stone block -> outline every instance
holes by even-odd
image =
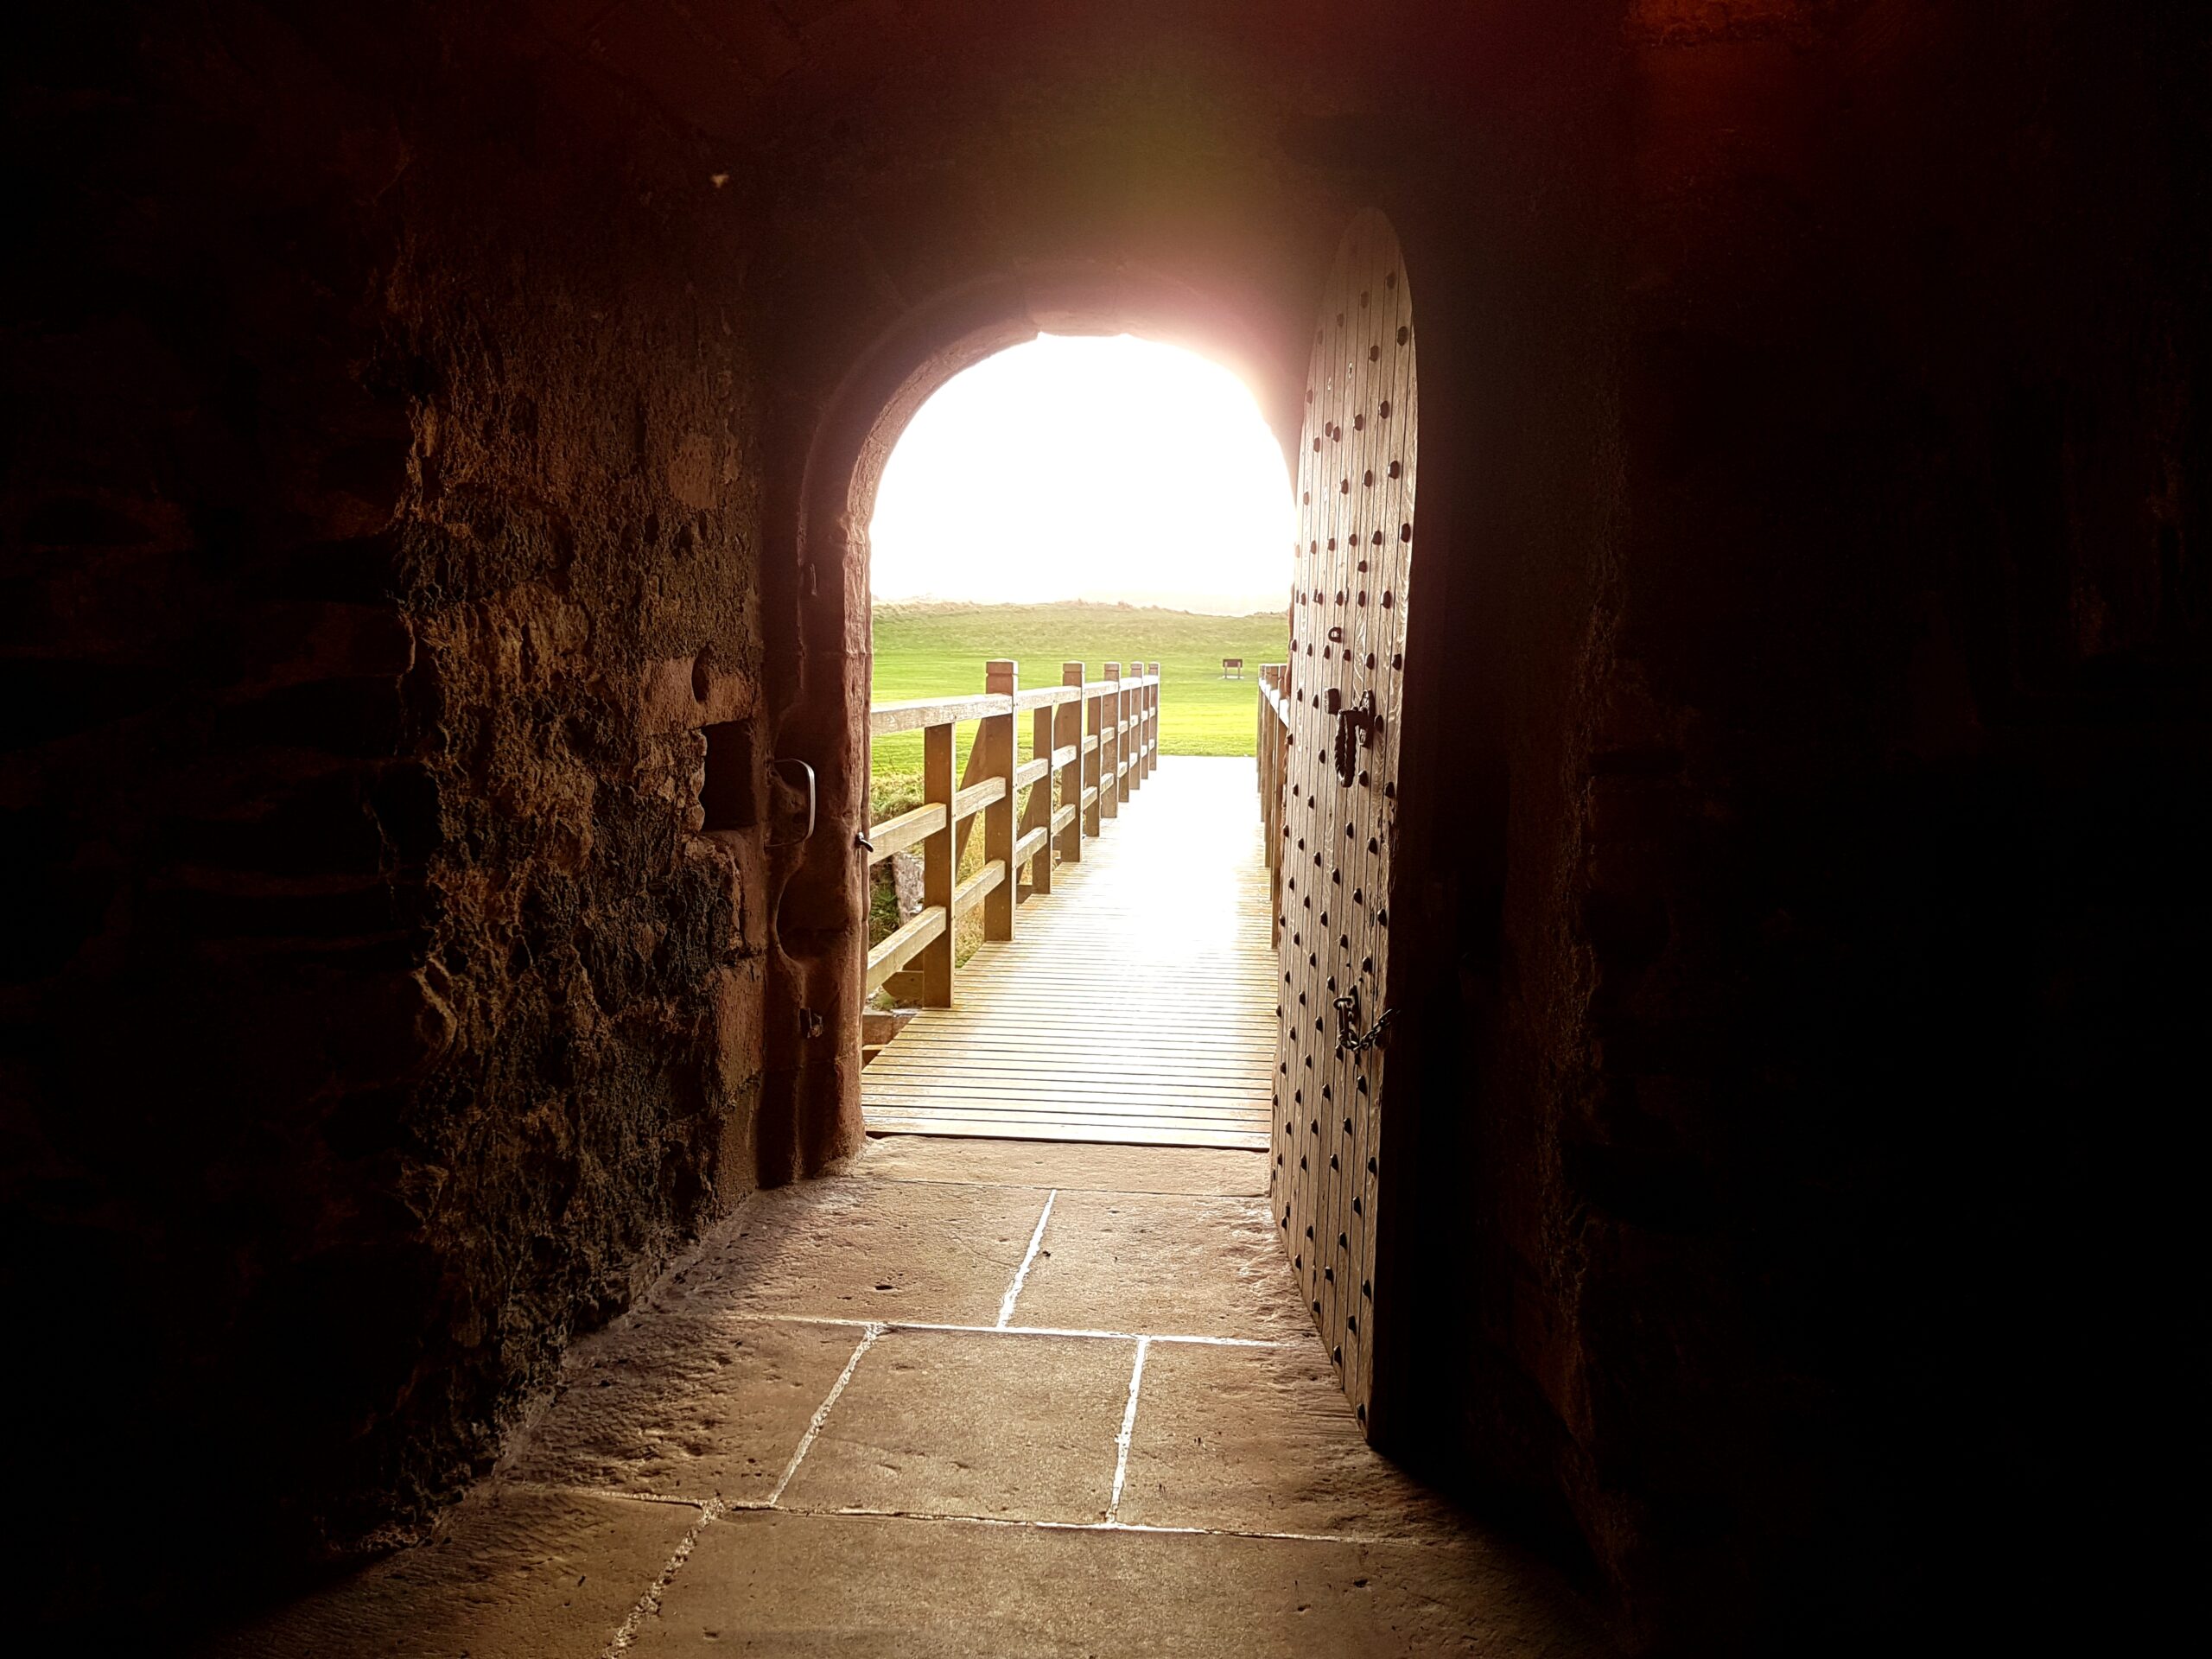
[[[714,969],[709,992],[714,1017],[714,1048],[715,1066],[724,1090],[732,1092],[739,1091],[760,1075],[763,1064],[762,1026],[764,1009],[764,991],[760,964],[755,961]]]
[[[1069,1192],[1060,1194],[1017,1306],[1014,1322],[1025,1325],[1269,1339],[1310,1338],[1311,1321],[1264,1200],[1221,1197]]]
[[[812,1418],[858,1344],[861,1333],[849,1326],[736,1320],[681,1313],[626,1320],[577,1346],[565,1363],[558,1395],[503,1468],[510,1480],[736,1504],[769,1497]]]
[[[293,1659],[306,1654],[355,1659],[404,1654],[414,1659],[598,1659],[639,1599],[651,1588],[698,1516],[690,1506],[496,1487],[461,1504],[428,1543],[397,1554],[298,1601],[263,1622],[213,1640],[198,1649],[200,1659]]]
[[[711,724],[746,718],[755,712],[758,703],[758,683],[751,677],[719,665],[710,647],[691,656],[661,658],[648,662],[640,673],[639,690],[639,730],[644,736],[696,729]]]
[[[1135,1344],[1125,1341],[893,1330],[866,1352],[785,1494],[785,1504],[796,1509],[847,1510],[1091,1523],[1106,1518]]]
[[[712,1233],[692,1261],[664,1281],[652,1294],[656,1305],[690,1311],[990,1325],[1025,1255],[1044,1205],[1034,1190],[826,1179],[763,1192]]]
[[[764,1512],[731,1516],[702,1529],[694,1553],[638,1633],[639,1655],[899,1656],[901,1659],[966,1659],[976,1654],[1016,1654],[1034,1659],[1141,1654],[1167,1659],[1282,1659],[1359,1655],[1363,1659],[1480,1654],[1497,1659],[1568,1659],[1609,1651],[1566,1589],[1504,1551],[1486,1548],[1103,1531],[899,1517],[801,1516]]]
[[[1428,1539],[1454,1532],[1459,1523],[1449,1507],[1367,1445],[1333,1367],[1315,1341],[1278,1349],[1154,1343],[1149,1350],[1133,1432],[1120,1518],[1131,1524]]]

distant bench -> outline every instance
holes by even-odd
[[[1226,679],[1242,679],[1244,663],[1242,658],[1224,658],[1222,661],[1222,678]]]

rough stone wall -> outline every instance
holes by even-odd
[[[1453,1082],[1422,1107],[1433,1169],[1464,1171],[1471,1190],[1429,1192],[1420,1244],[1440,1334],[1421,1359],[1433,1391],[1411,1440],[1453,1418],[1469,1464],[1580,1531],[1638,1646],[1662,1651],[1826,1651],[1952,1620],[2005,1642],[2126,1628],[2156,1601],[2119,1606],[2097,1589],[2165,1558],[2144,1471],[2191,1452],[2140,1411],[2182,1382],[2157,1332],[2186,1295],[2170,1110],[2205,980],[2207,739],[2205,104],[2202,26],[2148,7],[1926,8],[1879,3],[1626,8],[1603,164],[1510,229],[1541,161],[1491,155],[1466,173],[1513,249],[1459,260],[1497,298],[1483,396],[1516,400],[1490,501],[1460,510],[1475,571],[1453,626],[1476,661],[1462,783],[1446,802],[1462,849],[1436,907],[1457,924],[1432,1014]],[[1424,491],[1432,469],[1432,325],[1424,348]],[[1533,276],[1588,272],[1590,291]]]
[[[751,1187],[766,908],[752,720],[759,700],[757,389],[741,339],[742,194],[658,108],[482,9],[229,5],[48,16],[9,67],[18,264],[6,335],[4,875],[6,1298],[30,1396],[9,1440],[16,1484],[61,1506],[33,1575],[58,1603],[103,1568],[76,1526],[131,1493],[185,1501],[156,1596],[210,1582],[197,1557],[345,1548],[415,1518],[480,1467],[569,1334],[610,1317],[677,1240]],[[708,723],[736,738],[718,758],[716,834],[695,834]]]

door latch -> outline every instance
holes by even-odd
[[[1361,742],[1371,743],[1380,721],[1373,690],[1365,692],[1357,704],[1341,707],[1337,711],[1338,722],[1333,747],[1334,767],[1341,785],[1351,787],[1358,772],[1357,753]]]
[[[1338,1055],[1356,1054],[1375,1047],[1379,1042],[1395,1011],[1387,1007],[1364,1031],[1361,1031],[1359,1001],[1356,986],[1346,993],[1335,998],[1332,1002],[1338,1018],[1338,1028],[1335,1046]]]

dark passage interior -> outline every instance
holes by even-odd
[[[2195,1193],[2182,1143],[2204,1084],[2212,481],[2212,22],[2158,0],[1475,0],[1475,3],[983,0],[215,0],[48,10],[20,24],[9,58],[7,405],[0,511],[0,1234],[14,1402],[4,1466],[35,1535],[9,1552],[19,1624],[190,1642],[425,1538],[540,1420],[565,1358],[702,1259],[741,1297],[775,1242],[854,1237],[867,912],[868,495],[902,418],[958,369],[1044,330],[1186,342],[1243,377],[1289,450],[1300,435],[1313,320],[1347,225],[1387,214],[1419,305],[1422,467],[1391,850],[1390,1226],[1375,1274],[1400,1310],[1376,1447],[1576,1588],[1622,1652],[1707,1656],[2146,1638],[2188,1567],[2174,1497],[2196,1491]],[[1146,1535],[1100,1533],[1098,1560],[1008,1554],[1010,1580],[1148,1575]],[[1097,1192],[1154,1179],[1059,1165],[946,1192]],[[1227,1346],[1161,1342],[1158,1388],[1205,1397]],[[1111,1412],[1136,1383],[1071,1338],[1063,1376]],[[1033,1210],[976,1197],[973,1225],[1022,1246]],[[866,1579],[867,1551],[802,1560],[821,1586]],[[1432,1608],[1414,1651],[1475,1639]]]

